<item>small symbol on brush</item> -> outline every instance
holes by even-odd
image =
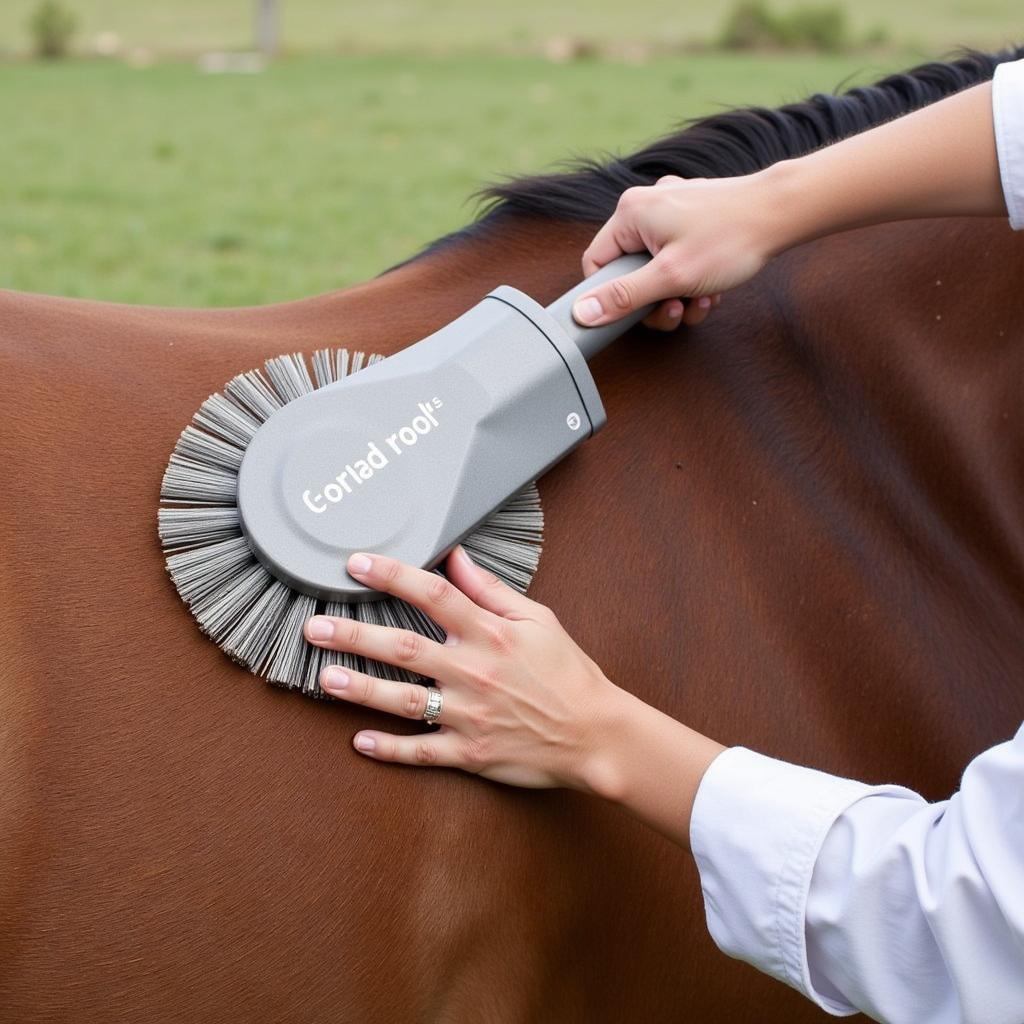
[[[581,425],[581,419],[578,413],[572,412],[566,417],[566,423],[571,430],[577,430]]]

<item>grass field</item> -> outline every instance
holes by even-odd
[[[864,81],[942,53],[960,41],[994,48],[1014,35],[1016,6],[1006,0],[864,0],[846,5],[856,34],[884,24],[891,41],[888,50],[831,56],[662,51],[712,38],[731,0],[695,4],[650,0],[633,4],[521,1],[511,5],[480,5],[469,0],[380,0],[372,5],[326,0],[281,0],[287,57],[254,75],[203,75],[189,55],[211,48],[243,48],[250,43],[253,0],[63,0],[80,18],[75,48],[87,54],[99,33],[117,34],[120,57],[39,64],[19,57],[0,62],[0,287],[167,305],[223,305],[271,302],[336,288],[371,276],[472,217],[469,193],[490,179],[539,171],[571,155],[630,150],[688,118],[726,105],[785,102],[850,81]],[[29,45],[25,25],[36,0],[0,2],[0,54],[23,54]],[[593,41],[609,50],[603,56],[560,63],[543,58],[544,42],[560,34]]]
[[[383,57],[284,60],[260,75],[204,75],[187,63],[158,64],[143,70],[101,61],[0,65],[0,117],[5,136],[0,162],[0,287],[153,304],[224,305],[270,302],[319,292],[369,277],[471,217],[467,196],[485,180],[539,170],[573,153],[629,150],[685,118],[728,103],[778,103],[834,86],[844,77],[875,78],[883,67],[863,59],[699,56],[663,59],[640,65],[586,61],[555,65],[537,59],[465,57],[442,59]]]
[[[297,51],[344,50],[350,52],[480,53],[528,50],[555,36],[569,36],[601,45],[637,44],[676,46],[712,40],[735,0],[638,0],[632,3],[615,3],[608,0],[524,0],[503,4],[464,0],[376,0],[371,4],[346,0],[280,0],[285,45]],[[80,19],[79,45],[87,50],[99,32],[114,31],[126,47],[145,47],[163,52],[192,52],[204,48],[242,48],[251,44],[253,0],[62,0]],[[1021,32],[1020,5],[1011,0],[848,0],[844,5],[854,34],[860,36],[881,25],[895,46],[937,53],[955,45],[999,46]],[[0,50],[23,51],[30,44],[25,23],[38,0],[4,0],[0,5]],[[826,3],[831,0],[771,0],[775,10]]]

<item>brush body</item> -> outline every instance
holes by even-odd
[[[280,580],[296,590],[326,600],[358,601],[380,597],[346,574],[347,557],[356,551],[379,552],[428,569],[479,526],[498,506],[582,442],[605,423],[604,410],[582,354],[560,334],[543,309],[516,290],[501,288],[435,334],[351,377],[303,396],[275,413],[248,443],[238,476],[237,502],[242,530],[257,558]]]
[[[295,399],[267,421],[249,442],[239,471],[237,500],[242,530],[257,558],[279,579],[297,591],[326,600],[354,602],[381,598],[345,572],[347,557],[356,552],[380,552],[423,568],[431,568],[504,502],[603,426],[607,417],[582,351],[593,352],[625,330],[643,311],[622,322],[593,329],[581,328],[570,319],[574,295],[643,261],[641,257],[625,257],[561,298],[549,312],[514,287],[501,286],[446,327],[361,373]]]

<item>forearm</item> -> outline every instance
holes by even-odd
[[[928,217],[1009,215],[1011,227],[1024,228],[1024,61],[998,65],[993,81],[975,86],[914,112],[795,159],[780,161],[758,172],[734,177],[688,179],[667,175],[651,186],[626,189],[614,214],[593,239],[582,260],[587,275],[623,253],[646,250],[656,255],[651,261],[628,275],[600,284],[577,300],[573,314],[580,323],[592,326],[613,322],[631,311],[669,298],[645,323],[667,330],[678,328],[684,305],[673,296],[712,297],[745,283],[774,256],[791,247],[834,232],[889,221]],[[689,324],[699,323],[712,303],[688,303]]]
[[[783,161],[761,172],[771,201],[773,252],[837,231],[894,220],[948,216],[1006,216],[1006,206],[1000,180],[993,123],[991,83],[981,84],[917,111],[794,160]]]
[[[643,822],[685,848],[689,850],[689,827],[694,798],[705,772],[715,757],[725,749],[722,745],[702,735],[624,691],[620,691],[601,724],[601,736],[594,746],[595,752],[585,776],[583,788],[621,806]]]

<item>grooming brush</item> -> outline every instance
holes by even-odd
[[[606,423],[605,411],[586,361],[648,313],[651,306],[612,324],[587,329],[574,322],[570,309],[579,294],[645,264],[647,256],[625,256],[603,268],[545,309],[514,287],[501,286],[440,331],[387,358],[339,349],[316,350],[309,366],[301,354],[282,355],[236,377],[205,401],[179,437],[163,478],[157,526],[171,580],[203,631],[236,661],[275,684],[323,697],[317,681],[322,667],[334,663],[378,676],[419,681],[419,676],[350,654],[313,647],[303,637],[304,620],[317,613],[409,629],[441,641],[444,632],[415,607],[357,583],[344,569],[353,551],[379,552],[434,571],[447,553],[460,541],[475,561],[521,592],[527,589],[538,563],[544,521],[535,479]]]

